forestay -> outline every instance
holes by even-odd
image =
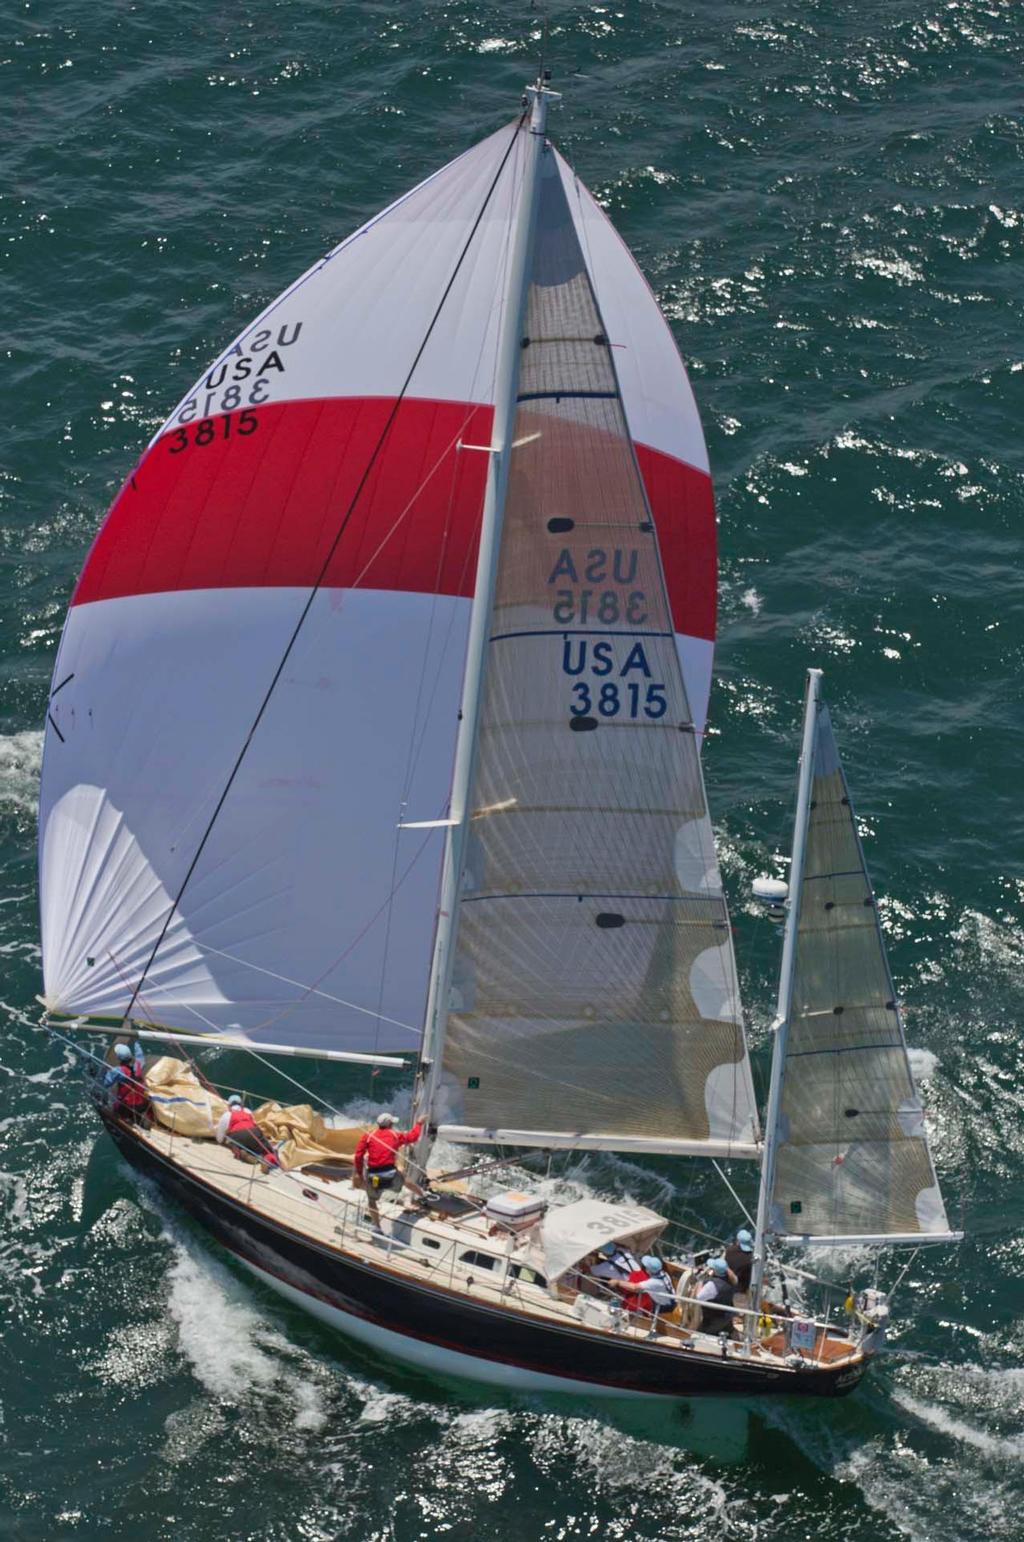
[[[337,1050],[412,1049],[419,1042],[444,832],[429,825],[445,815],[487,461],[492,422],[496,346],[522,175],[522,134],[511,124],[421,183],[318,262],[251,322],[183,398],[120,491],[87,559],[64,628],[49,707],[40,810],[40,875],[45,993],[52,1010],[119,1017],[130,1002],[340,528],[345,529],[134,1004],[136,1016],[167,1027]],[[701,722],[708,692],[715,587],[713,510],[701,431],[681,361],[642,279],[600,210],[560,166],[608,289],[608,323],[629,346],[628,394],[654,514],[673,553],[673,623]]]
[[[827,707],[811,695],[808,710],[815,712],[813,763],[791,1003],[787,1028],[774,1184],[768,1229],[799,1240],[847,1242],[946,1238],[950,1231],[937,1183],[873,895]]]
[[[655,531],[629,434],[614,363],[614,342],[599,308],[556,163],[544,163],[518,384],[518,401],[481,716],[468,855],[465,861],[438,1120],[451,1137],[543,1145],[611,1145],[636,1149],[755,1155],[755,1114],[730,931],[701,775],[698,740],[680,665]]]

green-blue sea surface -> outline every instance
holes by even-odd
[[[1024,886],[1021,772],[1024,198],[1024,21],[1018,0],[635,0],[549,5],[549,59],[565,97],[552,131],[639,257],[688,361],[707,431],[720,511],[720,639],[705,766],[735,917],[758,1078],[763,1086],[779,934],[750,912],[749,883],[787,843],[804,667],[823,666],[864,832],[950,1210],[967,1241],[915,1259],[897,1297],[894,1347],[850,1400],[735,1411],[509,1397],[425,1380],[358,1352],[252,1284],[133,1177],[98,1130],[67,1054],[33,1029],[40,981],[34,844],[41,727],[63,612],[86,549],[113,493],[167,410],[241,323],[346,232],[442,162],[510,118],[534,68],[543,14],[540,5],[310,0],[11,2],[0,21],[3,431],[0,453],[0,994],[7,1030],[0,1052],[0,1538],[295,1539],[601,1539],[643,1542],[709,1537],[769,1542],[1024,1537],[1024,1051],[1021,1040]],[[559,1171],[562,1189],[634,1197],[701,1225],[737,1218],[719,1179],[695,1164],[591,1158]],[[403,1094],[399,1078],[309,1071],[317,1088],[356,1111]],[[736,1164],[731,1175],[749,1202],[755,1175]],[[257,1089],[287,1092],[257,1068]]]

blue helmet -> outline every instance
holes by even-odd
[[[641,1261],[643,1269],[649,1274],[660,1273],[662,1268],[661,1262],[655,1255],[644,1255]]]
[[[726,1277],[728,1273],[728,1265],[724,1258],[711,1259],[708,1266],[713,1274],[720,1277]]]
[[[613,1257],[617,1250],[617,1246],[614,1242],[610,1241],[604,1243],[599,1247],[598,1252],[602,1255],[608,1257]]]
[[[749,1230],[742,1228],[736,1233],[736,1241],[741,1250],[745,1252],[752,1252],[754,1244],[753,1236]]]

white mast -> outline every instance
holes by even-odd
[[[531,259],[534,241],[541,158],[547,151],[545,136],[548,101],[560,98],[545,87],[543,77],[526,90],[532,100],[529,121],[524,134],[524,160],[518,218],[510,261],[498,353],[489,472],[484,502],[449,812],[452,821],[447,836],[422,1052],[421,1078],[415,1099],[414,1116],[431,1124],[443,1057],[465,845],[470,815],[469,798],[476,758],[478,728],[510,462]],[[429,1137],[425,1134],[415,1150],[414,1160],[422,1169]]]
[[[789,900],[781,965],[770,1085],[765,1117],[765,1132],[751,1280],[751,1307],[755,1313],[760,1311],[767,1240],[767,1222],[774,1182],[783,1076],[795,974],[796,949],[814,762],[814,738],[822,670],[810,669],[808,673],[796,813],[789,882]],[[747,1318],[748,1340],[756,1317]]]

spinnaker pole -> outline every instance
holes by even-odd
[[[517,222],[511,251],[498,354],[488,478],[482,514],[479,549],[462,693],[449,814],[452,821],[447,833],[433,959],[428,993],[420,1074],[414,1102],[414,1117],[431,1125],[439,1085],[448,1012],[466,838],[471,814],[469,803],[474,774],[479,723],[517,403],[523,333],[537,213],[540,165],[547,148],[545,137],[548,102],[559,95],[547,89],[542,78],[526,90],[531,100],[530,118],[523,128],[524,158]],[[426,1132],[412,1154],[414,1162],[423,1170],[430,1137]]]
[[[779,1140],[778,1130],[789,1023],[791,1017],[802,887],[814,765],[814,743],[822,670],[811,668],[808,672],[794,834],[790,867],[788,908],[781,965],[770,1083],[765,1118],[765,1131],[751,1279],[751,1305],[754,1315],[746,1319],[748,1344],[761,1307],[767,1244],[768,1221]]]

